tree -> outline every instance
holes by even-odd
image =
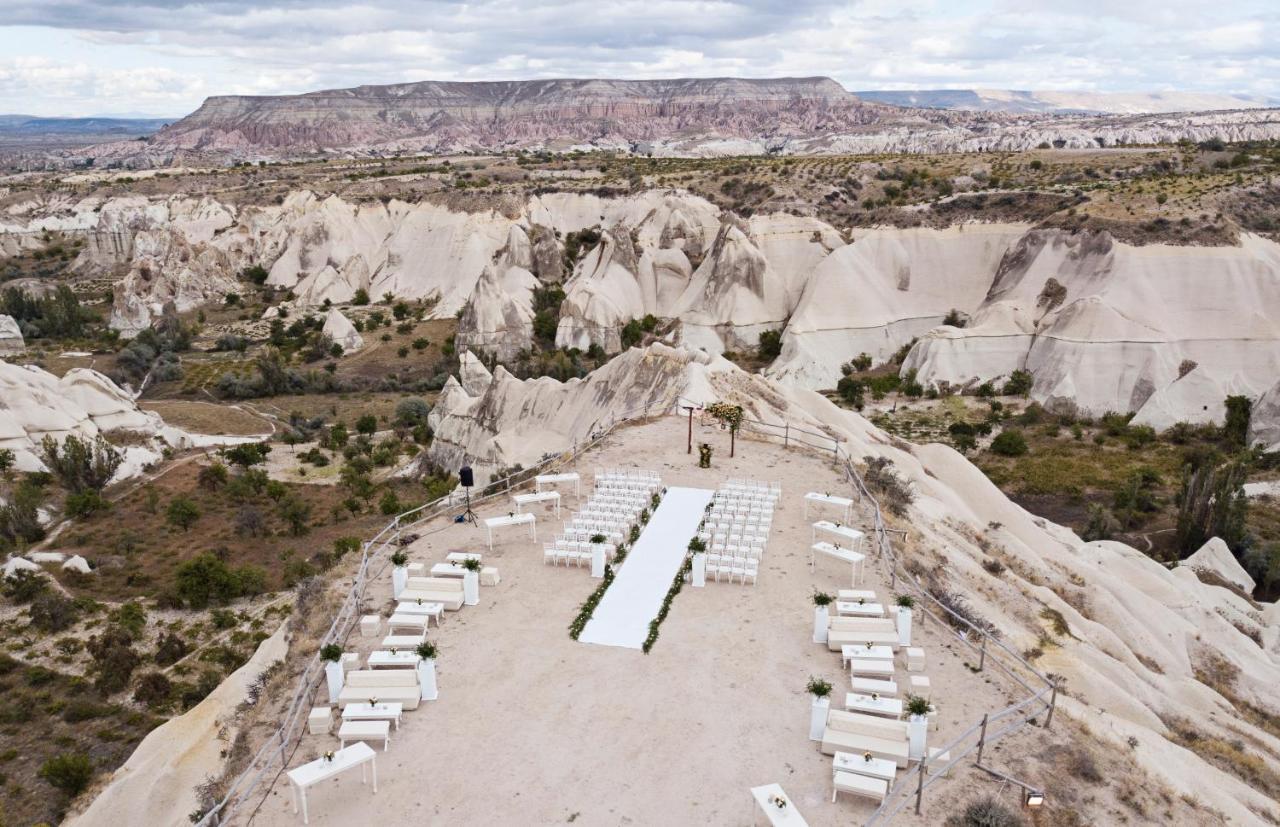
[[[134,700],[153,709],[166,706],[172,696],[173,688],[172,683],[162,672],[152,671],[143,674],[139,679],[134,690]]]
[[[775,330],[767,330],[759,333],[758,344],[758,355],[761,360],[768,361],[773,361],[780,355],[782,347],[781,336],[781,331]]]
[[[30,603],[46,592],[48,588],[48,581],[45,575],[41,572],[25,569],[16,569],[10,574],[0,579],[5,595],[13,602],[19,604]]]
[[[1014,370],[1002,389],[1002,393],[1007,396],[1026,396],[1030,393],[1033,383],[1033,378],[1031,372],[1024,370]]]
[[[210,552],[203,552],[195,558],[179,565],[175,571],[176,589],[178,594],[192,610],[205,609],[212,601],[224,605],[238,595],[238,586],[235,576],[222,560]]]
[[[185,496],[179,496],[171,500],[166,511],[166,518],[169,523],[180,528],[185,532],[201,517],[201,511],[193,501]]]
[[[0,503],[0,541],[11,543],[34,543],[44,538],[45,531],[40,521],[39,510],[46,498],[44,487],[29,479],[23,479],[12,491],[6,503]]]
[[[264,285],[270,273],[262,265],[253,265],[244,269],[241,275],[243,279],[257,285]]]
[[[270,446],[264,443],[246,443],[223,449],[221,453],[229,462],[244,469],[264,463],[267,455],[271,450]]]
[[[156,643],[154,657],[156,663],[162,666],[168,666],[178,661],[188,653],[189,647],[183,639],[177,635],[169,632],[162,632]]]
[[[352,299],[352,304],[356,306],[367,306],[370,302],[370,298],[368,292],[365,288],[358,288],[355,292]]]
[[[198,485],[203,489],[209,491],[216,491],[225,486],[228,479],[227,467],[221,462],[217,460],[201,468],[197,476]]]
[[[1248,397],[1240,395],[1227,396],[1224,403],[1226,410],[1225,422],[1222,431],[1223,436],[1230,444],[1240,448],[1248,447],[1246,443],[1251,417],[1252,402]]]
[[[280,517],[289,525],[291,534],[295,536],[300,536],[308,532],[308,521],[311,515],[311,506],[295,494],[290,494],[281,499],[277,507]]]
[[[42,458],[45,464],[66,489],[74,493],[81,493],[87,490],[102,491],[115,473],[124,458],[120,452],[99,435],[92,442],[69,434],[60,445],[51,435],[46,435],[41,443]]]
[[[377,430],[377,417],[371,414],[367,414],[359,417],[356,421],[355,426],[358,433],[368,436],[373,435]]]
[[[844,376],[838,381],[836,389],[842,400],[860,412],[864,407],[864,394],[865,386],[863,382],[850,376]]]
[[[9,471],[16,463],[16,453],[11,449],[0,449],[0,474],[7,475]]]
[[[991,451],[998,454],[1011,457],[1027,454],[1028,447],[1023,433],[1017,429],[1005,429],[998,435],[993,440],[990,446]]]
[[[92,670],[95,674],[94,687],[104,695],[111,695],[128,687],[132,673],[142,661],[133,647],[133,638],[127,630],[120,626],[114,624],[101,633],[91,637],[86,647],[93,659]]]
[[[1178,499],[1179,510],[1176,528],[1176,540],[1182,559],[1197,550],[1212,537],[1219,537],[1237,554],[1242,553],[1245,543],[1248,500],[1243,487],[1247,472],[1247,463],[1241,459],[1232,459],[1220,465],[1204,465],[1193,470],[1189,467],[1185,470],[1181,491]]]
[[[38,776],[54,787],[73,797],[77,795],[87,787],[94,774],[93,764],[89,757],[80,753],[62,754],[44,761],[38,772]]]
[[[75,621],[77,612],[74,601],[56,592],[46,591],[33,600],[28,610],[31,626],[49,633],[56,633],[70,627]]]
[[[1088,506],[1089,520],[1081,536],[1086,542],[1090,542],[1102,540],[1109,540],[1120,528],[1119,523],[1109,509],[1099,503],[1093,503]]]
[[[871,356],[864,352],[853,359],[850,364],[856,372],[862,372],[870,369],[873,361]]]
[[[397,405],[395,412],[395,420],[397,424],[406,427],[412,427],[425,421],[431,410],[430,404],[426,400],[416,397],[401,400]]]

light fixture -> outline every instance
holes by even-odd
[[[1037,808],[1043,805],[1045,799],[1045,795],[1043,791],[1027,789],[1024,794],[1024,804],[1026,807]]]

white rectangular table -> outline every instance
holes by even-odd
[[[531,513],[522,513],[488,518],[484,519],[488,534],[488,544],[491,551],[493,547],[493,529],[511,526],[528,525],[529,529],[530,540],[536,541],[535,515]]]
[[[418,615],[430,618],[434,618],[439,626],[444,609],[444,604],[436,602],[399,601],[396,606],[394,614],[399,615]]]
[[[854,548],[856,550],[861,551],[864,538],[863,532],[846,524],[823,520],[812,523],[812,542],[817,542],[819,532],[835,537],[842,545]]]
[[[857,774],[887,781],[891,787],[896,776],[897,768],[895,762],[885,759],[872,757],[869,761],[862,755],[837,751],[833,758],[833,770]]]
[[[805,493],[805,517],[808,518],[810,504],[821,506],[828,505],[840,508],[844,518],[844,522],[848,522],[850,511],[854,501],[850,498],[815,492]]]
[[[894,651],[892,647],[883,645],[873,645],[869,647],[863,644],[846,644],[841,646],[842,660],[842,665],[847,668],[849,661],[853,659],[894,660]]]
[[[811,571],[815,568],[817,555],[827,556],[851,564],[852,574],[852,585],[856,585],[859,580],[865,555],[859,552],[824,541],[812,544],[811,549]]]
[[[429,571],[431,577],[446,577],[463,578],[466,570],[462,565],[451,562],[440,563],[434,564]]]
[[[884,609],[882,604],[876,603],[859,603],[855,601],[836,601],[837,615],[842,616],[869,617],[884,617]]]
[[[415,668],[419,660],[415,650],[398,650],[394,652],[387,650],[378,650],[371,653],[368,657],[367,664],[370,669],[381,668]]]
[[[446,555],[446,562],[462,564],[469,559],[474,559],[478,561],[482,561],[482,554],[478,553],[462,552],[452,552]]]
[[[407,635],[389,635],[383,638],[381,644],[385,648],[389,649],[393,648],[398,649],[410,649],[415,648],[426,639],[426,635],[425,630],[419,634]]]
[[[428,615],[422,614],[415,614],[406,615],[394,614],[388,619],[388,629],[393,635],[397,629],[408,629],[412,631],[425,633],[429,623]]]
[[[779,784],[775,783],[751,788],[751,793],[756,805],[756,810],[763,811],[771,827],[808,827],[807,822],[798,811],[795,803],[783,790]],[[782,808],[777,807],[772,800],[774,796],[779,796],[787,802],[786,806]],[[757,821],[753,811],[753,824]]]
[[[396,729],[399,729],[403,710],[403,704],[399,702],[380,702],[375,705],[371,705],[366,702],[353,702],[348,704],[343,708],[341,716],[343,720],[384,720],[394,722]]]
[[[301,796],[301,806],[305,824],[309,823],[306,794],[308,788],[357,766],[361,767],[363,785],[367,778],[365,763],[371,765],[373,781],[373,791],[377,793],[376,778],[376,752],[367,744],[359,742],[348,747],[335,751],[333,759],[328,762],[322,757],[290,770],[286,774],[290,782],[293,795],[294,813],[298,813],[298,801]]]
[[[897,719],[901,717],[903,710],[903,703],[900,699],[888,697],[873,698],[872,696],[858,693],[846,693],[845,702],[845,709],[849,711],[865,713]]]
[[[545,485],[547,486],[570,482],[574,483],[575,493],[575,497],[580,497],[580,474],[576,472],[554,474],[540,475],[535,477],[535,490],[540,493]]]
[[[527,505],[535,505],[540,503],[553,502],[555,509],[555,515],[558,519],[560,515],[561,496],[559,492],[552,491],[542,492],[540,491],[536,493],[529,493],[516,495],[512,498],[516,505],[516,509],[517,513],[521,513],[523,507]]]
[[[851,676],[868,676],[884,678],[890,678],[894,675],[895,669],[893,662],[873,659],[852,659],[849,665]]]
[[[342,748],[345,748],[348,741],[357,742],[373,740],[384,740],[384,752],[389,748],[390,734],[390,721],[385,720],[358,720],[344,721],[339,728],[338,737]]]

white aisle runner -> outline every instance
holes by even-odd
[[[648,624],[656,615],[685,557],[689,541],[694,535],[714,492],[706,489],[670,487],[635,544],[629,552],[620,570],[579,637],[580,642],[640,649],[648,633]]]

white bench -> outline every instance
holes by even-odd
[[[909,675],[909,683],[912,694],[919,695],[928,699],[931,697],[931,687],[929,677],[921,675]]]
[[[435,602],[420,602],[416,601],[402,601],[398,602],[394,611],[394,615],[419,615],[434,619],[439,626],[443,614],[444,608],[443,604]]]
[[[406,585],[399,598],[399,602],[437,602],[442,604],[446,610],[455,611],[462,607],[464,595],[461,578],[411,577],[407,579]]]
[[[398,650],[414,649],[420,644],[425,641],[425,633],[414,635],[388,635],[383,638],[381,644],[382,648],[389,650],[393,649]]]
[[[833,784],[832,803],[836,801],[838,793],[843,792],[861,796],[880,802],[884,800],[888,790],[888,783],[883,780],[849,772],[835,771],[833,775]]]
[[[308,732],[312,735],[320,735],[327,734],[329,730],[331,722],[331,709],[327,706],[311,708],[308,718]]]
[[[347,721],[379,720],[393,722],[396,729],[399,729],[402,717],[403,704],[396,702],[386,702],[380,701],[375,707],[365,702],[348,704],[342,711],[342,720]]]
[[[846,752],[856,754],[871,752],[874,757],[892,761],[901,769],[906,769],[909,755],[907,723],[876,716],[833,709],[828,714],[828,719],[821,745],[821,751],[825,754],[834,756],[835,752]]]
[[[867,694],[873,693],[886,696],[895,696],[899,693],[896,681],[864,677],[851,677],[851,688],[856,692]]]
[[[389,745],[390,735],[390,722],[386,720],[344,720],[338,732],[341,747],[345,749],[347,741],[384,740],[384,753]]]
[[[895,670],[894,664],[890,661],[886,661],[866,659],[852,659],[850,663],[851,676],[868,676],[884,678],[893,677]]]
[[[424,614],[393,614],[387,622],[388,630],[394,634],[399,629],[408,629],[412,631],[425,633],[429,622],[428,616]]]

